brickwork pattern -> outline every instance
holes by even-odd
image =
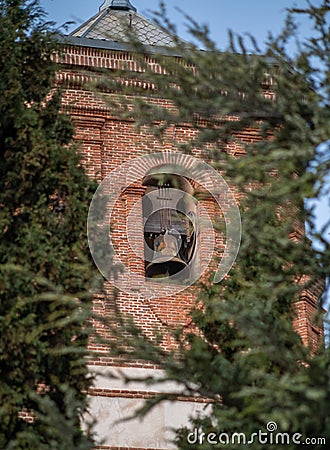
[[[64,86],[63,107],[71,114],[76,126],[76,137],[88,174],[100,181],[124,162],[144,154],[170,150],[174,150],[174,142],[183,143],[195,136],[196,131],[187,124],[173,127],[168,131],[162,144],[145,129],[137,132],[133,121],[120,119],[114,116],[108,104],[94,92],[85,88],[83,82],[89,79],[87,70],[103,68],[116,70],[122,68],[127,68],[134,72],[141,71],[138,60],[133,53],[128,52],[73,46],[68,45],[57,61],[62,65],[56,81]],[[162,298],[145,301],[138,295],[131,297],[120,292],[118,302],[123,312],[133,315],[138,323],[142,325],[147,333],[155,326],[165,327],[188,323],[187,314],[195,299],[195,291],[189,288],[175,297]],[[143,262],[135,257],[130,248],[125,235],[126,225],[126,217],[132,206],[144,192],[142,187],[135,184],[123,194],[115,208],[113,239],[116,250],[121,256],[124,263],[141,275],[144,271]],[[315,346],[322,332],[311,325],[319,293],[317,288],[314,293],[308,292],[297,304],[297,318],[294,325],[304,341]],[[256,129],[251,128],[239,133],[240,140],[247,143],[258,142],[262,139]],[[230,143],[224,150],[236,157],[244,156],[244,149],[237,144]],[[111,301],[111,291],[109,297],[95,300],[95,310],[101,314],[104,312],[104,304]],[[221,256],[224,249],[224,238],[217,233],[216,238],[217,255]],[[216,214],[214,202],[206,199],[201,202],[214,218]],[[161,69],[152,57],[145,56],[146,61],[158,73]],[[271,80],[265,87],[265,96],[272,97]],[[163,99],[152,99],[171,109],[170,103]],[[137,219],[137,239],[143,223]],[[157,283],[150,282],[150,289],[157,289]],[[201,248],[199,257],[203,258],[203,249]],[[146,86],[147,90],[152,90],[152,86]],[[200,156],[197,150],[194,156]]]
[[[63,107],[73,118],[76,128],[76,140],[83,157],[83,162],[89,176],[101,181],[120,165],[129,160],[146,154],[171,150],[175,149],[174,142],[183,143],[195,136],[196,131],[187,124],[173,127],[168,131],[162,144],[145,129],[138,131],[133,121],[121,119],[115,116],[108,104],[99,96],[83,85],[92,79],[94,69],[105,68],[111,70],[127,68],[134,72],[140,72],[139,64],[132,53],[81,47],[67,46],[61,56],[57,56],[57,60],[61,65],[57,77],[57,83],[64,88]],[[132,315],[148,336],[152,337],[155,328],[166,335],[168,327],[184,326],[188,329],[192,326],[189,311],[196,300],[197,294],[196,288],[190,287],[176,295],[159,298],[145,299],[138,293],[138,286],[136,294],[118,293],[117,304],[121,312]],[[134,183],[124,191],[116,205],[112,233],[115,248],[125,264],[141,276],[144,272],[144,264],[132,252],[126,237],[126,217],[134,204],[144,194],[144,189],[140,183]],[[306,291],[295,305],[297,313],[294,325],[305,345],[310,346],[315,350],[322,339],[322,329],[312,325],[317,303],[322,289],[321,285]],[[128,364],[108,355],[106,347],[92,341],[89,345],[95,356],[88,362],[92,366],[117,366],[156,369],[154,365],[139,361],[132,362]],[[103,316],[111,313],[113,305],[111,284],[106,284],[106,293],[95,296],[94,313]],[[93,396],[137,398],[150,398],[154,393],[102,390],[95,388],[89,393]],[[261,138],[256,129],[247,129],[239,134],[241,141],[246,143],[259,142]],[[206,198],[200,201],[211,217],[222,216],[214,201]],[[238,158],[244,155],[244,149],[238,143],[228,143],[223,150]],[[221,257],[225,247],[224,237],[217,232],[215,240],[216,256]],[[142,246],[142,210],[140,218],[136,216],[136,234]],[[95,321],[94,326],[98,334],[108,338],[108,330],[103,324]],[[96,449],[121,450],[143,450],[139,448],[100,446]],[[146,60],[158,73],[162,70],[151,57],[145,56]],[[265,96],[272,99],[271,80],[265,87]],[[168,349],[173,347],[173,343],[169,337],[164,339],[163,348]],[[163,106],[172,107],[165,99],[151,99]],[[150,280],[150,290],[156,292],[159,285]],[[153,86],[145,83],[144,88],[146,93],[153,90]],[[204,259],[203,247],[200,246],[200,258]],[[299,229],[294,238],[303,233],[304,229]],[[200,151],[195,151],[194,156],[200,157]],[[236,193],[236,197],[239,202],[240,195]],[[194,400],[202,403],[202,399]]]

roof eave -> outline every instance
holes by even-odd
[[[177,50],[173,47],[143,45],[139,51],[133,44],[121,42],[113,41],[106,39],[95,39],[83,37],[77,37],[69,35],[58,35],[57,40],[59,43],[77,46],[110,50],[132,52],[136,53],[142,50],[143,53],[150,54],[160,54],[166,56],[181,56]]]

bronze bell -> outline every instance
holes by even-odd
[[[143,185],[147,187],[142,202],[144,223],[145,257],[146,263],[145,274],[147,278],[164,278],[177,275],[176,279],[182,281],[190,276],[190,264],[194,256],[196,245],[196,203],[192,196],[194,191],[192,185],[188,179],[184,177],[184,171],[178,167],[171,164],[162,164],[149,170],[143,180]]]
[[[154,238],[154,246],[155,256],[151,262],[146,266],[146,276],[149,278],[162,278],[171,276],[177,274],[187,266],[187,263],[185,262],[178,256],[180,248],[180,235],[170,230]]]

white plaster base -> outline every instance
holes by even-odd
[[[124,420],[133,415],[135,411],[143,405],[144,400],[140,398],[127,398],[121,393],[117,396],[90,396],[90,410],[92,418],[96,420],[95,430],[99,444],[105,446],[171,450],[177,448],[173,442],[175,435],[174,430],[178,428],[189,424],[189,417],[196,416],[200,412],[205,412],[205,408],[209,408],[208,404],[189,401],[177,401],[173,402],[165,401],[154,407],[143,419],[137,418],[128,421]],[[177,383],[157,383],[150,386],[140,382],[126,383],[119,379],[114,380],[108,377],[109,368],[97,367],[92,370],[97,370],[99,374],[94,385],[95,389],[105,389],[109,391],[119,391],[160,392],[184,392]],[[163,376],[161,371],[146,369],[132,369],[123,369],[126,376],[142,377],[152,375],[158,377]],[[110,372],[115,373],[113,367]]]

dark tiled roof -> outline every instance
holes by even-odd
[[[105,7],[109,2],[102,6],[97,14],[79,27],[70,34],[73,37],[94,39],[125,43],[131,41],[127,33],[133,33],[136,38],[144,45],[150,46],[171,47],[175,45],[172,35],[162,28],[148,20],[139,14],[133,9],[123,9],[111,6]]]

